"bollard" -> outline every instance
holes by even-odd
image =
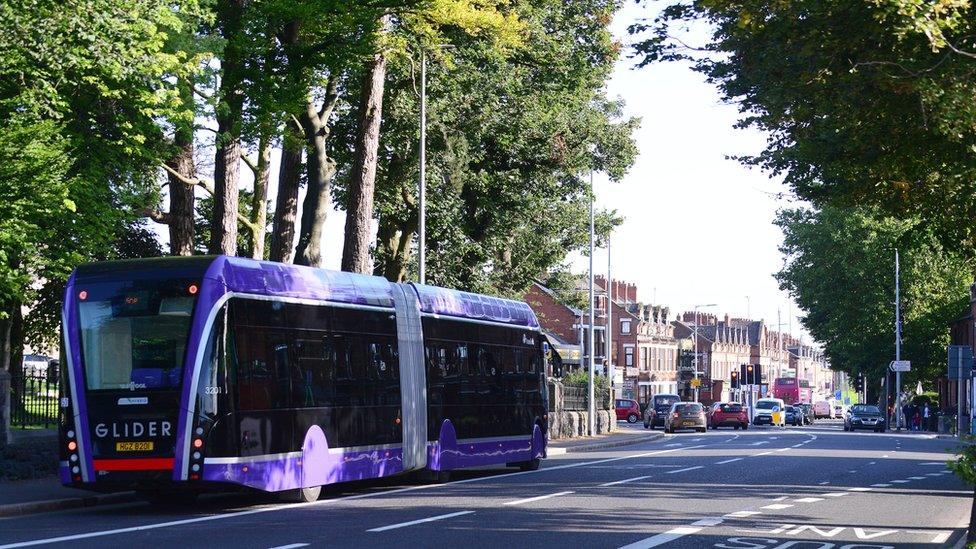
[[[0,370],[0,448],[6,447],[11,441],[11,428],[10,424],[11,412],[10,399],[11,401],[11,374],[6,371]]]

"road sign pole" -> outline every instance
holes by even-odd
[[[895,321],[896,353],[896,361],[901,361],[901,330],[900,307],[900,278],[899,255],[897,248],[895,251],[895,307],[896,317]],[[901,372],[899,369],[896,373],[896,420],[897,426],[896,431],[900,432],[902,423],[901,386]]]
[[[964,402],[963,395],[964,388],[963,363],[963,353],[959,352],[957,360],[957,434],[961,440],[963,436],[963,430],[964,426],[963,415]]]

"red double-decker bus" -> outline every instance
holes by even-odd
[[[774,383],[773,390],[773,397],[782,399],[787,404],[812,403],[812,390],[808,380],[804,379],[790,378],[777,378]]]

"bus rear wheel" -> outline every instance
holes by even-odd
[[[518,467],[519,467],[521,471],[534,471],[539,469],[540,464],[541,460],[537,458],[534,459],[518,463]]]
[[[285,491],[281,493],[281,499],[287,502],[296,503],[310,503],[318,500],[321,494],[322,487],[320,486],[290,490]]]

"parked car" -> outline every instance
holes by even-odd
[[[785,423],[794,426],[800,426],[804,424],[802,408],[795,406],[786,406],[785,411]]]
[[[640,417],[640,406],[636,400],[628,399],[616,399],[615,407],[617,420],[626,420],[630,423],[636,423]]]
[[[845,418],[844,427],[844,431],[853,431],[857,429],[871,429],[877,432],[884,432],[886,429],[886,421],[884,416],[880,409],[874,405],[857,404],[851,407]]]
[[[785,427],[785,404],[782,399],[774,398],[763,398],[757,400],[754,408],[753,425],[776,425],[781,427]]]
[[[645,429],[649,428],[654,429],[657,425],[665,426],[665,421],[672,405],[681,401],[680,396],[675,394],[659,394],[651,397],[645,405],[643,422]]]
[[[803,413],[804,425],[813,425],[815,418],[815,413],[814,415],[813,405],[808,403],[802,403],[796,406],[802,409]]]
[[[665,419],[665,432],[672,433],[679,429],[694,429],[699,432],[706,432],[706,418],[705,409],[702,404],[695,402],[677,402],[672,405]]]
[[[717,402],[711,406],[708,412],[708,427],[715,429],[719,427],[733,427],[737,430],[741,428],[748,429],[749,422],[747,409],[741,404],[736,402]]]
[[[833,409],[829,401],[819,401],[814,404],[814,414],[817,419],[822,418],[831,419],[834,417],[833,413]]]
[[[847,407],[842,404],[837,403],[833,405],[834,417],[844,419],[847,411]]]

